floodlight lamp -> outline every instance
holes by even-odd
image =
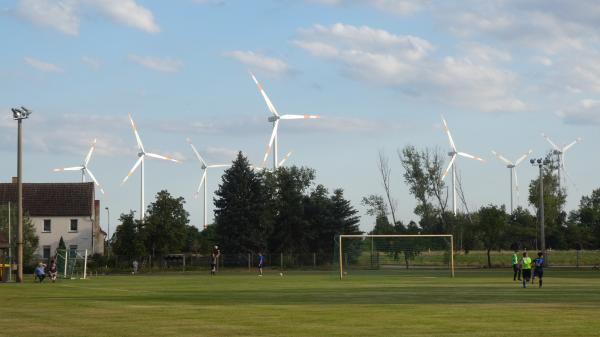
[[[535,164],[535,159],[531,158],[533,159],[530,159],[530,162],[532,165]]]
[[[540,157],[538,160],[537,158],[537,163],[540,164],[542,163],[542,159]]]

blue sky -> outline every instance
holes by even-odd
[[[146,166],[146,199],[148,203],[161,188],[186,199],[193,225],[202,225],[202,200],[192,198],[202,172],[185,140],[189,137],[209,163],[228,163],[239,149],[259,165],[270,134],[269,113],[247,71],[254,72],[280,113],[322,115],[320,120],[282,121],[279,132],[280,157],[293,150],[289,164],[309,166],[317,170],[317,181],[330,189],[343,187],[347,196],[364,215],[360,202],[362,195],[383,194],[376,163],[380,149],[390,157],[393,193],[402,221],[413,220],[414,202],[403,183],[401,167],[395,151],[407,144],[448,149],[448,142],[441,126],[440,113],[445,115],[459,150],[483,157],[485,164],[463,159],[458,162],[469,208],[509,202],[508,171],[490,152],[492,148],[513,160],[531,148],[538,157],[550,149],[540,134],[544,131],[556,142],[565,144],[581,136],[584,141],[568,151],[566,165],[574,183],[568,185],[568,209],[575,207],[581,197],[600,185],[597,173],[600,162],[594,145],[599,144],[600,102],[599,3],[592,1],[565,2],[556,0],[448,1],[362,0],[275,0],[253,1],[204,0],[149,1],[131,0],[7,0],[0,2],[0,38],[3,42],[0,65],[0,181],[6,181],[15,174],[15,127],[9,108],[24,105],[35,111],[25,125],[24,179],[28,182],[79,181],[76,172],[54,173],[52,168],[80,165],[94,137],[99,141],[90,167],[108,194],[96,196],[111,209],[112,232],[119,213],[139,208],[139,173],[121,187],[120,183],[137,158],[135,140],[126,118],[131,112],[147,150],[183,159],[182,165],[148,159]],[[526,205],[525,189],[537,171],[526,162],[518,168],[522,205]],[[217,187],[219,171],[213,171],[208,185],[210,193]],[[369,231],[371,219],[363,215],[362,228]]]

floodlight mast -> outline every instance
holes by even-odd
[[[32,111],[22,106],[19,108],[15,108],[11,109],[13,115],[13,119],[18,121],[18,133],[17,156],[17,176],[18,202],[18,226],[17,249],[18,260],[17,271],[17,283],[24,283],[23,272],[23,202],[22,179],[22,120],[28,118]]]

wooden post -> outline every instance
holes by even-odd
[[[283,261],[284,255],[283,257],[283,252],[281,252],[280,257],[280,266],[282,272],[283,270]]]
[[[251,259],[250,261],[251,257],[251,255],[252,254],[248,253],[248,258],[247,256],[248,262],[248,269],[250,273],[251,270]]]
[[[313,266],[316,270],[316,253],[313,253]]]

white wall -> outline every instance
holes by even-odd
[[[51,256],[55,253],[62,235],[62,237],[68,250],[70,245],[77,245],[77,250],[88,250],[88,254],[92,254],[92,228],[93,220],[89,217],[30,217],[33,223],[39,240],[38,248],[35,253],[41,257],[43,254],[43,246],[51,246]],[[71,232],[70,227],[71,219],[78,219],[78,227],[76,232]],[[51,219],[51,232],[44,232],[44,219]],[[94,242],[94,246],[98,246],[98,242]]]

